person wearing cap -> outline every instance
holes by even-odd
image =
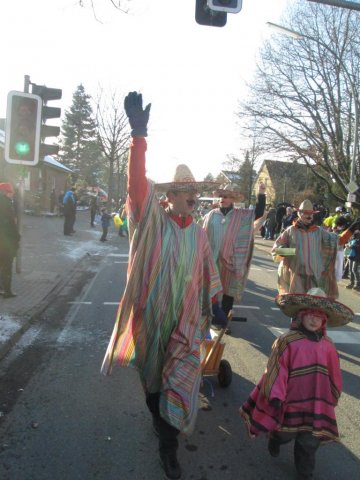
[[[139,372],[145,395],[147,405],[152,415],[154,429],[159,437],[160,462],[165,472],[166,478],[177,479],[181,477],[181,468],[177,459],[178,437],[179,432],[189,434],[193,430],[198,410],[198,396],[201,378],[201,362],[200,347],[208,332],[211,322],[211,298],[222,289],[205,231],[194,222],[191,215],[195,207],[198,193],[206,186],[208,182],[196,182],[187,165],[178,165],[172,181],[156,185],[145,177],[145,161],[147,126],[151,104],[142,109],[142,94],[131,92],[125,97],[125,109],[131,127],[132,143],[130,147],[128,170],[128,189],[127,210],[129,226],[130,253],[127,282],[120,304],[112,336],[102,366],[102,373],[109,374],[113,361],[122,366],[135,367]],[[166,193],[167,199],[166,209],[161,206],[155,195],[156,191]]]
[[[336,225],[336,220],[342,216],[347,212],[345,207],[338,206],[337,208],[336,206],[335,212],[333,215],[326,217],[323,221],[323,226],[330,230],[334,229]]]
[[[279,293],[305,293],[311,288],[318,287],[325,291],[326,295],[332,298],[338,298],[338,289],[335,271],[335,264],[338,245],[344,245],[360,225],[360,218],[355,221],[340,236],[314,224],[313,220],[315,211],[311,200],[304,200],[298,208],[298,219],[277,238],[272,249],[272,253],[275,260],[280,260],[278,271],[278,287]],[[294,254],[287,256],[281,254],[281,248],[289,248],[294,249]]]
[[[336,327],[344,325],[354,320],[354,312],[343,304],[327,297],[321,289],[314,288],[303,294],[280,294],[275,299],[275,303],[285,315],[293,319],[289,331],[278,337],[274,342],[265,372],[247,400],[240,409],[240,413],[246,425],[250,437],[255,437],[262,433],[269,435],[268,449],[271,456],[276,457],[280,454],[280,446],[294,440],[294,458],[298,479],[312,479],[315,466],[315,455],[320,444],[339,440],[335,411],[342,389],[342,380],[337,350],[326,332],[326,327]]]
[[[254,222],[263,217],[266,203],[265,184],[260,184],[255,209],[237,208],[233,205],[244,200],[245,196],[235,184],[226,184],[221,186],[213,193],[219,200],[219,207],[212,210],[204,217],[203,227],[206,231],[213,254],[219,270],[223,290],[221,300],[221,306],[217,298],[213,299],[214,324],[223,327],[227,322],[227,316],[233,307],[234,299],[240,300],[245,288],[252,256],[254,240],[254,229],[258,226]],[[232,333],[229,327],[226,333]]]
[[[16,217],[12,200],[14,196],[14,189],[10,183],[0,183],[0,283],[3,289],[2,294],[4,298],[11,298],[17,296],[12,290],[12,270],[13,260],[16,255],[19,246],[20,236],[16,223]]]

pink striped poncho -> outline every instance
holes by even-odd
[[[291,330],[281,336],[274,342],[266,370],[258,385],[252,391],[249,398],[240,409],[240,413],[245,421],[250,436],[256,436],[262,433],[275,431],[286,432],[310,432],[323,442],[338,441],[338,433],[335,410],[342,388],[342,382],[338,354],[334,345],[328,337],[324,336],[318,341],[310,341],[302,331]],[[277,408],[268,403],[274,399],[279,399],[282,403],[282,408]]]
[[[200,354],[200,347],[209,329],[211,321],[211,298],[221,290],[220,279],[212,257],[206,234],[201,227],[194,223],[184,228],[180,228],[160,205],[155,197],[153,184],[149,182],[139,222],[135,223],[135,212],[130,212],[130,232],[131,242],[127,284],[119,308],[114,328],[102,367],[102,373],[109,373],[114,359],[122,366],[132,366],[138,370],[145,391],[151,393],[160,392],[160,414],[166,421],[181,431],[190,433],[194,425],[198,408],[198,393],[201,379]]]
[[[207,233],[210,245],[220,273],[221,282],[223,289],[223,293],[233,297],[237,300],[241,299],[246,283],[252,257],[254,238],[254,210],[233,208],[225,217],[221,212],[219,208],[209,212],[204,218],[204,222],[203,227]]]

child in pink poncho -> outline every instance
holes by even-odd
[[[342,381],[337,350],[326,333],[326,326],[337,326],[346,324],[353,319],[354,315],[350,309],[339,302],[327,298],[321,289],[312,289],[306,294],[288,294],[278,295],[275,300],[282,311],[293,319],[289,331],[277,338],[272,347],[272,351],[265,372],[260,381],[241,408],[240,413],[246,424],[251,437],[264,433],[269,435],[268,449],[270,454],[275,457],[279,455],[281,445],[294,439],[294,455],[295,465],[299,479],[312,479],[315,466],[315,456],[320,443],[339,440],[335,411],[342,388]]]

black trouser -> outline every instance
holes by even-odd
[[[96,212],[96,210],[91,210],[90,213],[90,218],[91,216],[90,221],[91,227],[94,227],[94,223]]]
[[[288,432],[273,432],[270,437],[280,445],[287,443],[294,439],[295,439],[294,448],[294,459],[297,472],[305,476],[311,475],[315,468],[315,460],[316,452],[320,444],[320,440],[312,435],[310,432],[286,433]]]
[[[6,294],[11,292],[12,274],[12,267],[14,256],[10,254],[6,253],[0,253],[0,284]]]
[[[102,241],[106,240],[108,232],[108,227],[104,227],[103,225],[102,230],[102,235],[100,239]]]
[[[69,235],[72,233],[73,227],[73,217],[70,215],[64,215],[64,235]]]
[[[227,317],[230,311],[233,307],[234,297],[228,296],[230,295],[223,294],[222,301],[222,308]]]
[[[160,415],[159,404],[160,398],[160,394],[158,391],[157,393],[147,394],[146,397],[146,403],[156,422],[159,427],[159,450],[160,454],[167,454],[171,453],[176,452],[178,446],[178,442],[177,437],[180,431],[165,421]]]

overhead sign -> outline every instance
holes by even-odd
[[[350,181],[349,184],[346,185],[347,190],[352,194],[354,194],[359,188],[359,186],[354,181]]]

